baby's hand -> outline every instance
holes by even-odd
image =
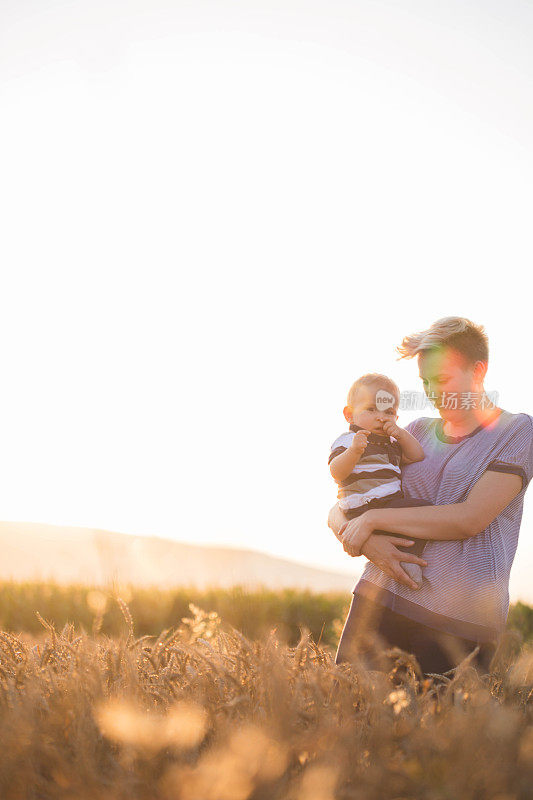
[[[395,423],[390,420],[383,423],[383,429],[386,434],[395,438],[400,440],[403,433],[403,429],[401,428]]]
[[[370,434],[370,431],[363,429],[357,431],[354,436],[350,445],[350,448],[354,451],[358,453],[362,453],[366,448],[368,443],[367,438]]]

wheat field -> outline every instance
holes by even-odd
[[[355,663],[334,665],[334,647],[317,643],[306,628],[295,646],[281,640],[274,629],[260,639],[248,638],[214,612],[190,604],[190,613],[174,628],[162,630],[158,636],[138,635],[127,601],[115,597],[123,619],[123,634],[111,637],[101,633],[103,606],[96,613],[93,630],[77,632],[71,622],[59,630],[36,611],[43,635],[0,632],[0,797],[4,800],[62,798],[70,800],[342,800],[455,800],[459,799],[526,800],[533,793],[533,648],[512,631],[505,637],[488,674],[479,674],[465,659],[451,675],[423,677],[413,656],[395,648],[389,651],[393,665],[389,673],[369,672]]]

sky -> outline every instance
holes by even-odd
[[[332,441],[347,427],[342,412],[349,386],[364,372],[384,372],[405,391],[423,391],[415,360],[398,360],[395,348],[406,335],[424,329],[441,316],[460,315],[484,325],[491,345],[486,387],[508,411],[533,413],[532,379],[528,369],[533,165],[533,4],[516,0],[395,0],[105,0],[2,0],[0,7],[0,194],[1,334],[0,519],[93,527],[199,543],[243,547],[358,576],[365,562],[346,555],[325,522],[337,492],[326,462]],[[526,494],[520,540],[511,577],[511,598],[533,602],[533,495]],[[401,411],[399,425],[436,410]]]

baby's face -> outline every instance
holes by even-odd
[[[383,395],[383,390],[380,391],[378,387],[361,386],[357,392],[354,406],[352,410],[351,418],[351,422],[365,429],[382,436],[388,436],[383,430],[383,424],[387,421],[396,422],[398,417],[397,410],[397,402],[395,398],[392,406],[383,408],[383,404],[376,405],[376,394],[379,390],[382,397]]]

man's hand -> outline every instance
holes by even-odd
[[[416,555],[399,550],[397,546],[411,546],[415,541],[404,538],[373,533],[374,527],[368,512],[348,522],[343,533],[338,536],[343,545],[345,552],[352,556],[364,555],[390,577],[410,588],[419,589],[420,585],[413,581],[403,567],[400,562],[414,563],[423,566],[427,566],[427,562]]]
[[[399,550],[396,545],[405,546],[413,545],[413,541],[383,534],[371,534],[362,548],[362,554],[386,574],[401,584],[413,589],[420,589],[419,585],[413,581],[403,568],[400,562],[407,562],[427,566],[427,562],[414,554]]]
[[[352,557],[356,557],[362,555],[362,547],[373,532],[374,528],[368,524],[368,512],[349,521],[344,528],[339,531],[339,537],[343,545],[343,549]]]
[[[365,429],[362,429],[356,432],[348,449],[360,454],[364,452],[366,448],[368,443],[367,438],[371,432]]]

